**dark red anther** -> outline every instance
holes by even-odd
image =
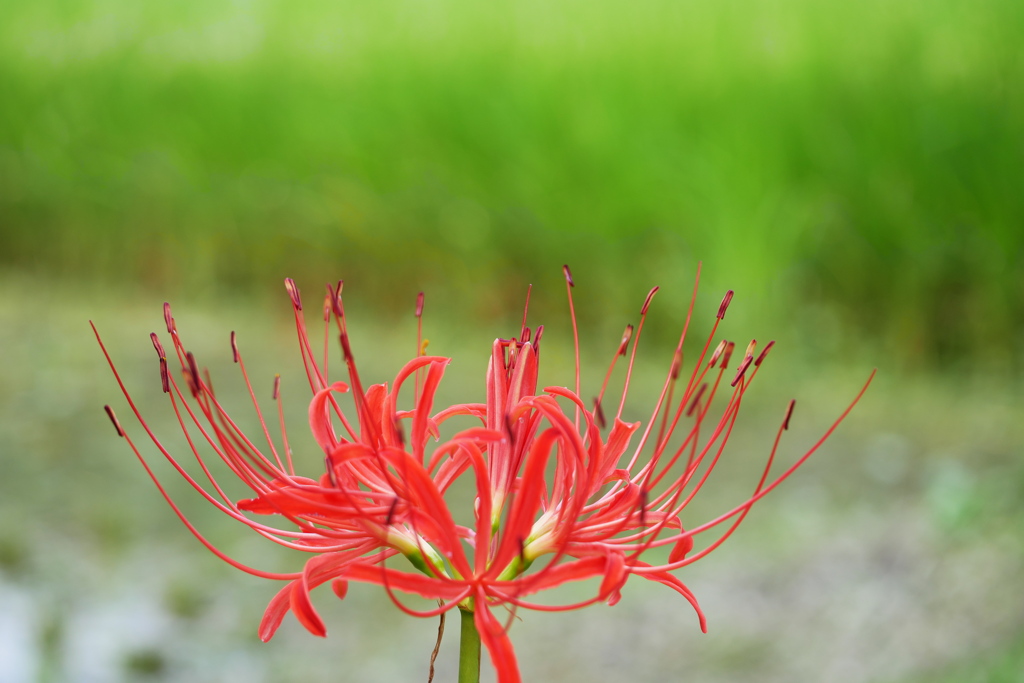
[[[162,388],[163,393],[170,393],[170,382],[166,358],[162,357],[160,359],[160,372]]]
[[[292,278],[285,278],[284,282],[287,291],[292,300],[294,308],[298,311],[302,310],[300,295],[299,291]]]
[[[171,314],[171,308],[169,302],[165,302],[163,305],[163,309],[165,322],[168,333],[173,333],[175,330],[175,325],[174,320]]]
[[[572,277],[571,272],[567,264],[563,266],[563,272],[566,280],[570,287],[574,287],[574,281]]]
[[[677,380],[680,372],[682,361],[682,350],[676,349],[674,353],[672,363],[670,369],[670,378],[673,380]]]
[[[351,350],[349,340],[347,333],[342,332],[339,336],[344,358],[346,361],[352,358]]]
[[[534,347],[534,352],[537,353],[539,352],[539,345],[542,335],[544,329],[544,325],[538,325],[533,343]]]
[[[278,373],[275,377],[273,386],[272,399],[274,401],[278,400],[280,396],[280,391],[281,377]]]
[[[633,324],[628,324],[625,329],[617,352],[619,356],[625,356],[627,352],[628,346],[634,330]]]
[[[506,413],[504,417],[504,424],[508,438],[510,443],[514,441],[513,428],[513,423],[510,414]]]
[[[696,409],[708,386],[706,382],[700,385],[691,402],[686,412],[686,417],[691,417]]]
[[[721,340],[710,358],[708,367],[713,368],[718,360],[722,355],[726,347],[727,343],[725,340]]]
[[[756,339],[753,339],[749,342],[743,357],[753,357],[753,353],[756,349],[757,344]]]
[[[331,303],[333,310],[335,316],[339,318],[343,317],[342,296],[343,284],[344,284],[343,280],[339,280],[334,291],[332,292]]]
[[[394,430],[398,439],[400,445],[404,450],[405,446],[405,436],[403,428],[397,416],[394,416],[392,421]]]
[[[397,507],[399,500],[397,496],[392,499],[385,521],[385,525],[387,526],[391,525],[393,517]]]
[[[423,313],[424,299],[424,293],[422,291],[418,293],[416,302],[415,315],[417,318],[421,317]]]
[[[194,356],[192,352],[187,352],[186,356],[188,363],[188,368],[186,373],[186,377],[191,391],[194,397],[198,397],[200,390],[200,377]]]
[[[156,333],[155,332],[150,335],[154,348],[158,354],[158,358],[165,358],[166,356],[165,351]]]
[[[734,290],[728,290],[723,299],[721,303],[717,316],[718,319],[724,319],[726,311],[730,304],[733,298],[734,294]]]
[[[720,366],[721,369],[727,369],[728,365],[734,350],[735,346],[734,342],[727,341],[724,349],[722,355]]]
[[[329,479],[332,485],[336,488],[338,487],[338,483],[336,473],[335,473],[332,461],[329,455],[325,457],[325,469]]]
[[[795,406],[795,399],[792,399],[789,403],[786,411],[783,423],[783,429],[788,431],[790,422]]]
[[[736,375],[730,384],[730,386],[735,387],[742,377],[745,372],[752,363],[753,359],[752,355],[747,355],[738,368]]]
[[[104,405],[104,409],[112,423],[119,437],[124,437],[125,434],[119,422],[114,413],[113,409],[108,405]]]
[[[773,340],[768,343],[754,362],[755,367],[759,367],[763,361],[767,356],[770,350],[776,342]]]
[[[606,426],[606,421],[600,400],[596,397],[594,399],[594,416],[600,429],[604,429]]]
[[[332,286],[327,282],[326,287],[327,292],[323,304],[323,318],[324,322],[329,322],[331,313],[333,309],[334,291]]]
[[[233,357],[233,362],[238,363],[239,361],[239,353],[237,345],[236,336],[236,332],[231,330],[230,337],[231,345]]]
[[[659,286],[654,286],[649,292],[641,309],[641,315],[645,315],[647,312],[653,298],[656,293],[659,289]]]

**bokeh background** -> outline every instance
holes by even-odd
[[[785,457],[794,458],[826,428],[876,365],[880,373],[868,396],[819,456],[758,508],[728,545],[683,573],[709,614],[711,632],[702,636],[686,603],[656,586],[630,584],[620,605],[561,615],[526,613],[512,630],[527,681],[1024,681],[1024,430],[1021,410],[1024,332],[1024,4],[1013,0],[510,1],[406,0],[375,2],[4,0],[0,16],[0,681],[423,681],[437,623],[406,618],[374,589],[354,587],[344,603],[319,595],[331,637],[317,641],[290,619],[271,645],[257,642],[255,624],[276,587],[219,564],[180,526],[102,414],[104,402],[127,412],[87,326],[94,319],[159,434],[174,445],[175,423],[161,397],[148,332],[162,328],[161,302],[173,301],[181,330],[247,425],[253,426],[226,342],[236,329],[261,392],[283,373],[294,440],[300,446],[305,399],[281,278],[292,275],[307,293],[344,277],[356,352],[372,380],[387,380],[415,349],[413,301],[424,290],[431,351],[455,357],[445,391],[452,400],[479,400],[490,339],[515,331],[527,284],[534,284],[531,319],[546,324],[548,382],[569,384],[570,340],[561,264],[572,264],[583,340],[584,392],[596,392],[606,359],[652,285],[662,285],[648,324],[631,411],[639,419],[669,362],[699,261],[704,265],[695,329],[705,335],[724,289],[737,290],[724,334],[779,342],[751,396],[723,473],[691,512],[697,522],[745,497],[788,398],[799,403]],[[284,569],[296,563],[208,509],[167,476],[184,507],[216,542],[248,562]],[[439,660],[439,680],[452,680],[457,641],[452,624]]]

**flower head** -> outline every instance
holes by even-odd
[[[435,396],[450,359],[418,352],[388,384],[363,385],[351,350],[340,284],[327,288],[323,309],[325,330],[322,349],[313,348],[298,288],[287,279],[303,362],[312,394],[308,421],[323,458],[313,477],[297,475],[285,431],[278,378],[273,393],[281,425],[280,445],[276,444],[255,397],[233,332],[230,342],[263,429],[259,439],[247,438],[217,399],[209,379],[185,347],[165,303],[170,357],[157,334],[151,337],[159,358],[161,383],[198,464],[195,476],[161,443],[140,414],[111,362],[117,380],[145,433],[174,468],[212,505],[273,542],[311,555],[299,573],[268,573],[242,564],[216,548],[182,515],[108,405],[105,409],[176,513],[196,537],[220,558],[249,573],[288,582],[270,602],[258,631],[268,641],[289,611],[315,636],[327,632],[311,601],[309,590],[328,582],[342,599],[351,580],[382,585],[400,609],[415,616],[435,616],[456,607],[471,615],[502,683],[521,680],[508,632],[515,609],[568,610],[603,601],[613,605],[630,575],[657,581],[679,592],[696,610],[702,630],[706,624],[693,593],[672,573],[712,552],[738,527],[753,505],[800,466],[845,418],[867,386],[813,447],[774,477],[769,476],[782,433],[788,426],[794,403],[789,403],[752,494],[710,521],[683,526],[684,511],[719,462],[737,419],[743,398],[773,343],[758,351],[753,340],[733,369],[734,343],[724,340],[711,347],[733,295],[726,293],[710,332],[688,374],[683,372],[683,349],[697,287],[666,377],[646,422],[626,422],[623,415],[640,338],[656,288],[645,299],[636,328],[628,326],[616,347],[596,399],[586,403],[580,393],[579,347],[572,298],[573,279],[565,268],[576,350],[574,386],[537,388],[542,326],[533,331],[524,322],[517,336],[494,341],[486,374],[486,402],[435,407]],[[583,602],[555,606],[533,602],[530,596],[566,582],[598,578],[594,594]],[[446,493],[462,477],[476,486],[470,527],[456,522]],[[253,493],[240,501],[228,496],[201,450],[202,443],[216,454],[224,473],[243,482]],[[331,380],[328,370],[331,330],[337,330],[348,381]],[[616,365],[625,358],[625,376],[612,419],[606,401]],[[471,418],[477,423],[441,440],[442,426],[453,417]],[[437,600],[437,608],[417,611],[402,601],[399,592]],[[695,552],[694,538],[707,533],[714,539]],[[350,393],[354,411],[343,410],[341,395]],[[181,369],[181,382],[169,371],[169,357]],[[399,409],[402,394],[411,393],[411,408]],[[422,294],[415,312],[422,314]]]

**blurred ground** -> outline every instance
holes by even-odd
[[[527,680],[608,681],[622,680],[911,682],[916,681],[1019,681],[1024,615],[1013,596],[1023,590],[1024,466],[1020,459],[1019,388],[1004,384],[977,384],[923,377],[904,379],[884,369],[866,399],[835,437],[795,478],[764,500],[728,544],[682,573],[709,615],[710,633],[702,636],[690,607],[662,587],[631,582],[620,605],[563,614],[522,613],[512,632]],[[143,410],[163,439],[178,446],[174,419],[163,400],[147,334],[162,325],[161,308],[146,296],[86,290],[69,292],[37,280],[7,278],[0,289],[0,333],[6,359],[0,371],[4,471],[0,491],[0,681],[423,681],[437,623],[404,617],[374,588],[354,586],[343,603],[324,590],[314,597],[331,631],[325,642],[308,635],[291,617],[272,643],[260,644],[254,630],[275,586],[223,566],[181,527],[102,413],[103,402],[113,403],[126,427],[139,435],[88,331],[86,316],[94,318]],[[752,391],[723,469],[689,514],[699,521],[746,497],[786,399],[799,398],[786,453],[791,459],[818,436],[854,393],[868,369],[829,365],[789,372],[800,350],[778,348],[766,364],[760,388]],[[179,328],[243,423],[254,426],[229,353],[228,331],[235,328],[259,393],[268,393],[273,374],[281,371],[296,454],[307,455],[301,377],[283,292],[274,308],[175,303]],[[274,550],[200,502],[164,466],[160,471],[189,514],[225,550],[265,568],[295,566],[295,558]],[[426,319],[433,350],[456,358],[443,395],[481,398],[488,331],[444,329]],[[353,312],[354,349],[372,382],[389,377],[412,351],[413,321],[387,329]],[[642,410],[670,350],[647,344],[633,409]],[[563,330],[547,338],[550,381],[565,380],[569,339]],[[438,680],[451,680],[456,657],[457,625],[449,624]]]

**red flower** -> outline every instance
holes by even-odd
[[[495,340],[486,376],[486,404],[458,404],[435,412],[433,398],[450,359],[420,354],[406,364],[390,384],[362,385],[350,347],[339,285],[328,290],[324,306],[325,335],[319,363],[306,329],[299,292],[291,280],[285,281],[294,309],[301,352],[313,395],[309,410],[310,429],[324,453],[324,471],[316,480],[296,475],[281,418],[282,446],[278,449],[260,412],[232,332],[232,347],[263,425],[264,449],[244,435],[217,400],[209,380],[184,347],[166,303],[165,316],[173,351],[185,379],[183,388],[169,371],[165,351],[156,334],[151,336],[159,357],[162,384],[202,471],[201,483],[161,444],[138,411],[114,368],[116,378],[145,432],[171,464],[212,505],[278,544],[312,554],[302,572],[275,574],[245,566],[216,549],[183,516],[107,406],[107,411],[175,512],[204,545],[227,562],[257,576],[289,581],[267,608],[258,634],[269,641],[289,609],[314,635],[325,636],[325,627],[310,601],[309,590],[328,581],[341,598],[350,580],[381,584],[401,610],[416,616],[434,616],[456,607],[470,612],[502,683],[521,680],[508,633],[510,618],[499,619],[495,609],[568,610],[603,601],[614,605],[626,580],[633,574],[671,586],[695,607],[703,630],[704,618],[691,591],[672,572],[709,554],[735,530],[753,504],[791,474],[824,442],[862,396],[867,384],[821,439],[784,471],[769,481],[770,469],[794,405],[790,402],[752,496],[712,520],[685,529],[680,516],[718,463],[736,421],[743,398],[773,343],[769,342],[755,359],[752,341],[735,371],[728,371],[734,343],[711,344],[733,294],[728,292],[689,376],[681,376],[684,339],[693,307],[693,299],[667,377],[646,424],[622,421],[637,346],[656,287],[645,300],[637,327],[627,326],[596,399],[589,405],[581,399],[577,342],[575,388],[549,387],[537,393],[538,359],[543,326],[532,332],[524,323],[517,338]],[[530,602],[529,596],[565,582],[599,578],[596,593],[585,602],[556,606]],[[459,477],[471,477],[477,488],[472,528],[456,524],[444,495]],[[252,498],[232,502],[199,452],[200,441],[212,448],[229,472],[252,490]],[[615,417],[606,425],[603,399],[618,358],[630,356]],[[327,370],[330,322],[338,329],[349,382],[330,381]],[[458,415],[479,419],[481,425],[461,430],[428,452],[429,441],[439,441],[441,424]],[[417,611],[399,601],[396,590],[439,601],[436,609]],[[694,553],[694,537],[722,527],[713,541]],[[412,409],[399,410],[399,394],[412,381]],[[352,394],[355,416],[347,416],[338,399],[344,393]],[[258,521],[268,515],[282,518],[278,526]],[[712,404],[721,393],[724,406],[711,415]],[[565,269],[575,334],[569,268]],[[400,554],[409,561],[407,570],[396,569]],[[642,560],[645,554],[656,556],[655,565]],[[281,416],[277,381],[273,394]],[[666,546],[669,553],[648,552]]]

